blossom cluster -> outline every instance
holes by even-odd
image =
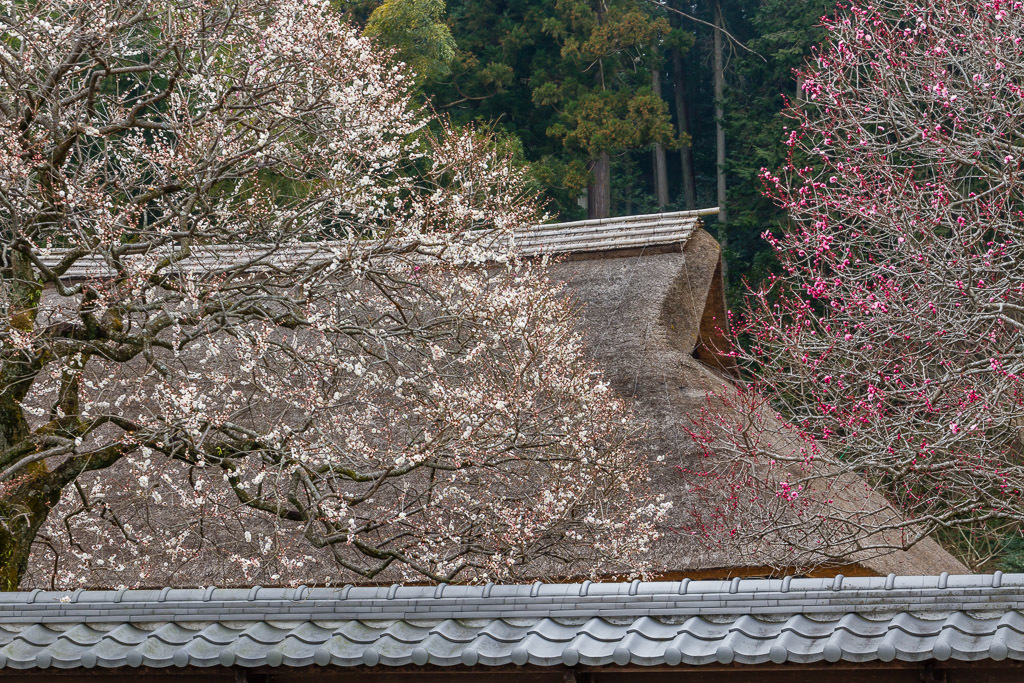
[[[631,444],[641,427],[585,356],[573,306],[538,264],[523,263],[512,247],[511,231],[537,220],[537,208],[520,170],[480,131],[457,129],[414,104],[410,72],[339,18],[326,0],[43,0],[5,6],[0,29],[0,228],[6,241],[0,356],[0,513],[14,577],[51,585],[180,583],[335,582],[362,577],[498,580],[526,574],[636,571],[645,561],[666,507],[646,491],[646,466]]]
[[[778,253],[782,272],[750,296],[736,354],[756,379],[737,394],[731,388],[710,404],[694,429],[708,456],[708,467],[692,476],[703,490],[735,486],[734,497],[705,512],[693,529],[712,538],[757,535],[766,519],[787,529],[777,553],[792,563],[848,557],[852,549],[871,553],[905,547],[938,533],[967,564],[980,567],[1019,529],[1024,517],[1024,469],[1021,465],[1021,416],[1024,412],[1024,174],[1020,128],[1024,105],[1024,4],[1009,0],[855,1],[824,22],[829,36],[801,75],[802,97],[790,106],[789,161],[781,170],[762,170],[766,191],[789,214],[787,229],[765,235]],[[749,520],[746,531],[736,532],[739,515]],[[748,417],[738,420],[727,405]]]

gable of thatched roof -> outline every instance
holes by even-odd
[[[657,248],[612,250],[587,258],[566,260],[552,266],[554,277],[565,282],[570,292],[583,303],[583,322],[590,348],[615,390],[631,399],[637,412],[650,425],[641,448],[649,457],[653,489],[666,494],[674,506],[664,535],[652,554],[667,569],[685,571],[726,568],[734,574],[752,568],[775,565],[777,558],[754,555],[739,557],[728,551],[709,550],[704,540],[680,531],[695,503],[677,468],[698,468],[701,456],[686,431],[691,419],[705,404],[707,391],[731,380],[729,360],[715,353],[726,347],[727,318],[722,284],[720,247],[711,235],[697,226],[684,242]],[[935,573],[965,569],[935,542],[928,539],[905,552],[894,552],[862,561],[865,569],[877,573]]]

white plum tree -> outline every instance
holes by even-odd
[[[190,558],[220,556],[245,581],[304,578],[302,538],[352,575],[496,579],[537,572],[636,568],[665,510],[645,489],[645,466],[629,443],[639,426],[583,354],[572,305],[536,264],[517,259],[511,231],[538,218],[519,169],[496,153],[487,135],[453,130],[412,103],[409,71],[342,21],[323,0],[4,0],[0,13],[0,589],[17,588],[33,551],[52,553],[53,585],[71,585],[106,567],[112,583],[227,581],[225,575],[184,569]]]

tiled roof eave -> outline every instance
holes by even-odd
[[[413,586],[317,588],[187,589],[9,593],[0,595],[0,665],[6,668],[73,667],[336,666],[695,666],[725,664],[918,661],[928,659],[966,661],[1024,659],[1024,575],[955,576],[556,584],[512,586]]]

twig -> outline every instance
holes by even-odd
[[[722,27],[706,21],[668,5],[662,0],[646,0],[650,3],[662,8],[676,13],[690,20],[722,32],[733,43],[748,52],[757,56],[767,63],[768,61],[763,55],[747,46]]]

